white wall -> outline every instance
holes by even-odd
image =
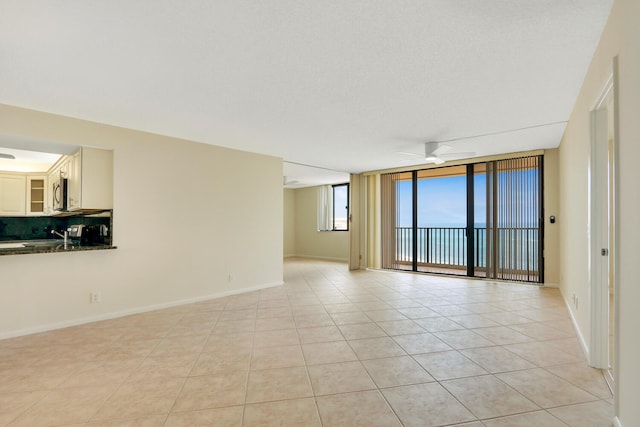
[[[67,253],[0,256],[0,338],[143,309],[144,307],[170,305],[180,301],[199,299],[273,285],[282,283],[283,219],[282,159],[253,154],[6,106],[0,104],[0,134],[114,149],[114,244],[118,246],[116,250]],[[89,293],[93,290],[102,292],[102,304],[89,304]]]
[[[612,69],[612,60],[615,55],[619,55],[619,163],[620,251],[617,255],[620,264],[619,285],[619,357],[615,373],[618,391],[616,404],[620,422],[627,427],[638,425],[640,418],[640,407],[637,403],[640,386],[640,343],[638,337],[638,326],[640,322],[640,311],[636,308],[640,298],[638,259],[640,236],[640,224],[638,220],[640,209],[640,168],[637,163],[640,158],[640,68],[640,27],[637,22],[640,12],[640,3],[636,0],[615,0],[611,14],[576,103],[560,147],[560,206],[562,222],[561,235],[561,291],[566,300],[575,293],[581,302],[573,312],[584,337],[588,340],[590,328],[589,312],[588,265],[588,174],[590,135],[589,112],[603,89]]]
[[[295,190],[295,256],[343,261],[348,261],[349,257],[349,232],[342,231],[336,232],[321,232],[317,231],[317,187],[308,187]]]

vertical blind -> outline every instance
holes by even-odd
[[[496,161],[487,163],[486,194],[487,200],[486,223],[487,227],[486,238],[487,277],[515,281],[542,282],[542,239],[543,235],[542,218],[541,156]]]
[[[333,228],[333,194],[331,184],[318,187],[317,195],[317,205],[318,209],[317,218],[317,231],[331,231]]]
[[[401,215],[401,203],[399,203],[398,184],[402,183],[410,188],[414,185],[411,183],[412,175],[411,171],[402,173],[394,173],[381,175],[381,219],[382,231],[381,229],[382,249],[381,253],[382,261],[382,268],[390,269],[411,270],[411,261],[398,256],[401,251],[398,250],[399,246],[411,244],[412,236],[409,232],[402,235],[398,232]]]
[[[381,233],[382,247],[381,256],[382,268],[389,269],[397,269],[395,227],[396,229],[396,211],[397,207],[395,185],[396,178],[398,174],[385,174],[381,176],[380,186],[381,190]]]

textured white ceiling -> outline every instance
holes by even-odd
[[[357,172],[406,165],[406,157],[396,151],[422,151],[421,141],[458,139],[524,128],[531,129],[453,142],[454,151],[471,151],[483,155],[557,146],[612,5],[612,0],[226,0],[39,0],[0,0],[0,103],[24,107],[281,157],[286,161],[348,172]]]

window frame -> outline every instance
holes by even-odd
[[[347,183],[335,184],[332,185],[332,216],[331,220],[332,224],[332,229],[329,231],[349,231],[350,213],[350,185],[347,181]],[[342,229],[341,227],[340,229],[336,228],[336,187],[346,187],[346,228]]]

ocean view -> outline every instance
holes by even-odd
[[[467,266],[467,244],[466,227],[461,225],[418,227],[417,244],[417,263],[454,266]],[[498,266],[505,265],[512,269],[523,270],[537,270],[538,264],[538,228],[503,228],[497,230],[498,248]],[[413,258],[412,244],[413,234],[411,227],[397,227],[396,232],[396,260],[404,262],[412,262]],[[474,232],[474,266],[481,268],[486,268],[487,226],[483,223],[475,225]]]

